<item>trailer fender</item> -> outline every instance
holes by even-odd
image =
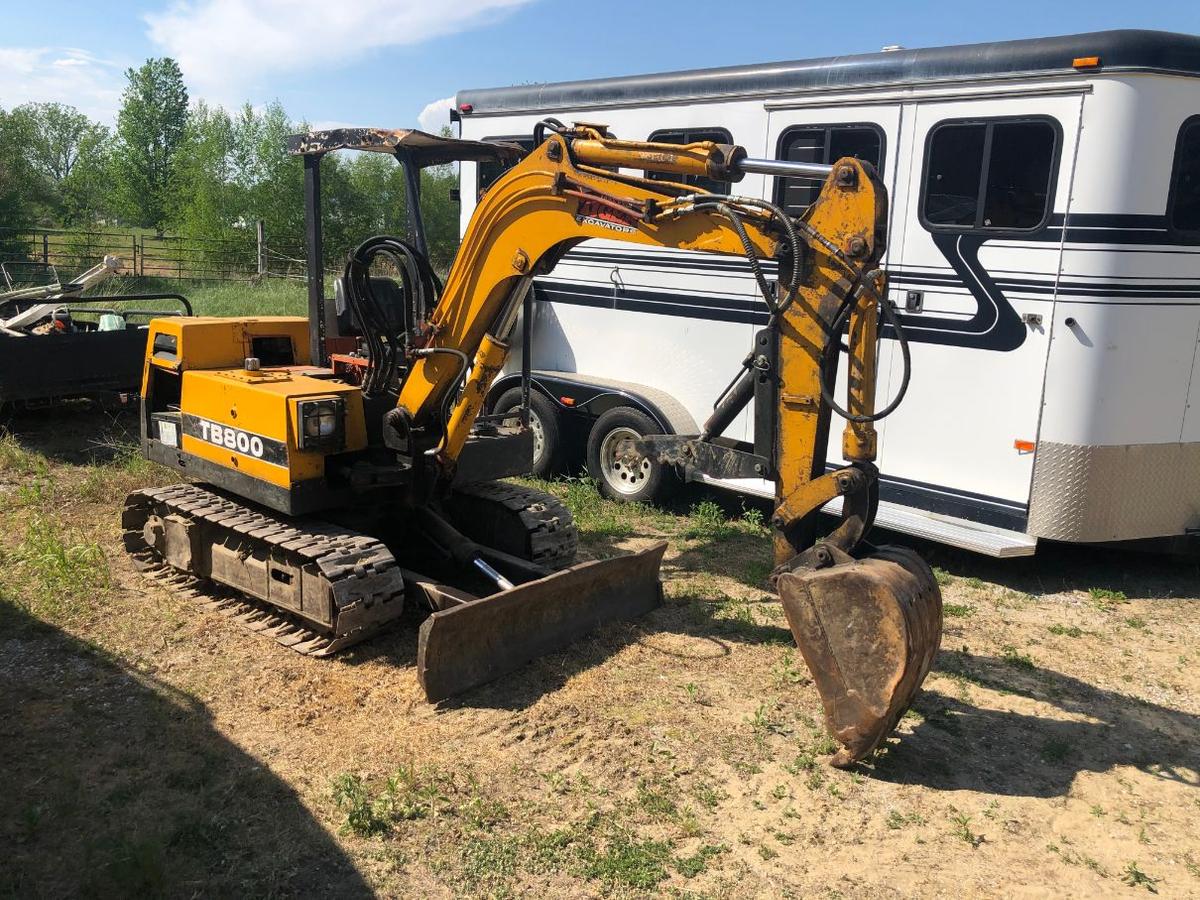
[[[664,434],[696,434],[699,430],[697,423],[680,402],[663,390],[637,383],[581,374],[548,370],[534,370],[531,374],[531,387],[552,401],[561,415],[594,421],[611,409],[623,406],[639,410],[656,422]],[[509,389],[520,386],[520,373],[514,373],[498,379],[489,393],[487,409],[491,410],[498,398]]]

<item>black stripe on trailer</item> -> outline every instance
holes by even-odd
[[[680,293],[665,291],[624,288],[618,290],[600,285],[575,282],[551,281],[540,279],[536,297],[539,302],[557,302],[588,307],[650,313],[714,321],[764,325],[769,317],[764,304],[758,299]]]

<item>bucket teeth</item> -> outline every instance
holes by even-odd
[[[830,763],[844,767],[870,754],[888,735],[913,700],[937,655],[942,627],[942,599],[931,569],[916,553],[904,547],[884,546],[867,558],[820,569],[803,569],[779,574],[776,583],[791,630],[811,672],[822,701],[827,729],[843,746]]]

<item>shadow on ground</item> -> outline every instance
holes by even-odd
[[[0,842],[5,848],[0,873],[0,894],[11,896],[370,896],[372,892],[337,844],[310,815],[292,789],[218,733],[202,704],[74,639],[34,620],[0,597],[0,744],[4,749],[4,802],[0,804]]]
[[[993,558],[876,528],[868,537],[875,544],[898,544],[916,549],[930,564],[960,578],[976,579],[1033,596],[1071,591],[1120,591],[1132,598],[1200,597],[1200,554],[1191,558],[1117,547],[1060,544],[1043,540],[1034,556],[1003,559]],[[707,572],[735,579],[749,587],[766,589],[766,578],[773,566],[769,539],[745,534],[736,534],[716,540],[692,543],[668,564],[675,569],[686,572]]]
[[[1200,597],[1200,554],[1189,557],[1173,556],[1147,549],[1142,551],[1121,547],[1075,545],[1041,541],[1034,556],[1003,559],[989,557],[884,531],[876,531],[871,538],[877,542],[893,542],[912,546],[929,562],[955,576],[978,579],[1035,596],[1075,590],[1088,591],[1095,589],[1124,592],[1131,598]]]
[[[1012,660],[943,649],[935,669],[965,683],[1042,702],[1053,708],[1053,717],[989,709],[927,687],[914,703],[921,723],[863,768],[880,779],[947,790],[973,790],[1001,795],[1050,797],[1066,795],[1080,771],[1104,772],[1126,764],[1163,778],[1200,788],[1200,749],[1194,739],[1200,732],[1200,717],[1102,689],[1050,669],[1033,666],[1014,667]],[[635,623],[619,623],[561,653],[542,659],[506,678],[463,695],[450,706],[524,709],[565,684],[569,679],[637,642],[667,657],[696,659],[724,657],[740,644],[793,646],[791,633],[785,626],[714,615],[719,604],[701,601],[672,601],[666,607]],[[679,650],[664,647],[654,638],[667,633],[691,637]]]
[[[78,400],[61,402],[51,406],[28,408],[8,404],[0,408],[0,432],[7,431],[27,450],[39,453],[56,462],[71,465],[104,464],[117,458],[139,441],[139,425],[136,403],[125,407],[106,406],[94,401]]]
[[[1103,772],[1119,766],[1133,766],[1158,777],[1200,789],[1200,749],[1195,742],[1200,730],[1200,717],[1099,688],[1053,670],[1034,666],[1015,668],[1009,660],[943,649],[935,666],[939,671],[980,686],[1046,703],[1067,717],[1054,718],[979,707],[928,688],[919,695],[913,707],[923,720],[911,733],[890,745],[873,763],[875,778],[948,790],[966,789],[1004,795],[1047,797],[1066,795],[1079,772]]]

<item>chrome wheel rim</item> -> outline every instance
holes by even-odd
[[[545,451],[546,440],[544,426],[537,414],[531,408],[529,412],[529,427],[533,435],[534,442],[533,453],[533,463],[535,467],[539,464]],[[516,406],[510,410],[502,421],[505,426],[514,426],[520,423],[520,407]]]
[[[535,466],[541,462],[545,449],[545,434],[543,425],[540,419],[531,409],[529,415],[529,426],[533,434],[534,442],[534,447],[533,458]]]
[[[635,494],[643,488],[652,471],[652,461],[647,457],[636,454],[623,454],[620,450],[621,443],[629,439],[638,440],[643,436],[632,428],[624,427],[613,428],[603,439],[600,449],[601,476],[607,485],[620,494],[627,495]]]

